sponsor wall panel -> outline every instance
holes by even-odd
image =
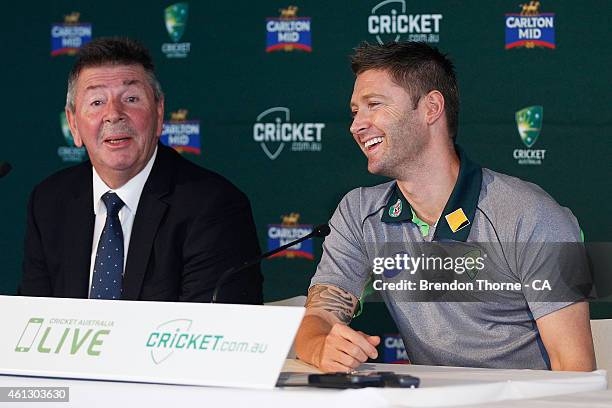
[[[73,164],[77,154],[60,122],[65,98],[65,80],[74,58],[66,53],[52,57],[51,25],[90,25],[92,38],[108,35],[128,35],[140,39],[151,49],[166,96],[166,122],[174,143],[188,159],[219,172],[239,186],[251,199],[262,249],[268,249],[268,225],[283,224],[283,217],[299,214],[299,224],[315,225],[327,221],[341,197],[353,187],[376,184],[384,179],[367,174],[364,158],[347,130],[350,123],[348,104],[353,82],[346,55],[361,41],[423,40],[438,46],[455,60],[460,84],[462,108],[458,140],[472,157],[488,167],[538,183],[562,204],[573,209],[589,241],[610,241],[612,191],[609,187],[612,119],[607,92],[604,69],[612,63],[609,51],[608,3],[542,0],[539,9],[526,10],[521,17],[523,1],[508,0],[491,3],[432,0],[297,2],[268,1],[227,3],[154,1],[128,3],[111,0],[103,5],[56,1],[33,13],[28,4],[8,3],[6,13],[15,17],[2,26],[5,38],[10,39],[3,50],[12,63],[3,65],[6,91],[2,110],[10,113],[0,151],[0,159],[12,162],[15,170],[0,182],[0,263],[5,270],[0,279],[0,293],[14,293],[19,276],[27,196],[36,183],[54,171]],[[275,300],[304,293],[321,254],[321,240],[312,241],[313,259],[280,257],[264,263],[266,300]],[[526,47],[536,32],[529,32],[521,45],[507,49],[506,20],[509,14],[528,20],[553,14],[554,48],[550,39],[551,27],[545,27],[548,46]],[[530,107],[541,107],[541,119],[521,122],[534,131],[531,148],[521,139],[516,113]],[[513,153],[517,150],[546,150],[539,164],[519,164]],[[366,312],[357,320],[367,328],[379,323],[367,310],[385,313],[378,305],[366,305]],[[267,140],[255,131],[257,122],[274,125]],[[285,108],[283,116],[257,118],[271,108]],[[305,140],[304,128],[310,123],[312,140]],[[379,334],[392,331],[392,324],[377,328]],[[274,30],[268,30],[268,21],[276,21]],[[121,6],[122,13],[109,12]]]

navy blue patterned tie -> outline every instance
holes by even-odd
[[[118,214],[120,210],[124,205],[121,199],[114,193],[107,192],[101,197],[107,208],[107,215],[105,224],[98,245],[93,272],[90,294],[90,299],[120,299],[122,288],[122,277],[124,260],[124,247],[123,234]]]

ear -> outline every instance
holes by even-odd
[[[161,135],[163,129],[164,113],[164,96],[162,95],[159,100],[156,107],[157,113],[157,126],[156,133],[158,139]]]
[[[78,130],[76,126],[76,122],[75,115],[67,106],[65,109],[65,112],[66,116],[70,129],[76,147],[81,147],[83,146],[83,142],[79,135]]]
[[[440,117],[443,117],[445,109],[445,103],[443,95],[437,90],[432,90],[423,98],[423,102],[425,111],[425,117],[427,125],[432,125],[440,119]]]

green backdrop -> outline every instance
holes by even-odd
[[[368,21],[380,21],[380,15],[410,15],[414,24],[409,30],[431,31],[424,37],[452,56],[458,73],[462,102],[458,141],[481,165],[537,183],[576,215],[589,241],[609,242],[612,229],[611,155],[612,111],[609,104],[611,55],[609,21],[612,2],[542,0],[539,13],[554,13],[554,49],[540,46],[505,49],[505,14],[521,12],[521,0],[487,1],[396,0],[324,1],[277,1],[189,2],[182,36],[173,39],[165,25],[164,11],[171,1],[122,1],[89,2],[60,0],[40,3],[13,2],[3,5],[2,58],[4,136],[0,146],[0,160],[10,161],[15,169],[0,181],[0,266],[0,293],[13,295],[20,275],[26,200],[34,185],[56,170],[74,164],[61,160],[57,148],[68,147],[58,120],[65,103],[66,77],[75,57],[67,55],[51,56],[51,25],[64,23],[65,15],[78,11],[81,23],[91,23],[93,37],[123,35],[139,39],[151,49],[166,96],[166,116],[181,109],[188,110],[187,120],[200,121],[201,154],[183,153],[186,157],[229,178],[250,197],[263,249],[268,247],[268,225],[281,223],[281,216],[299,212],[299,224],[326,223],[341,197],[352,188],[384,181],[367,173],[365,159],[348,132],[350,118],[348,105],[353,83],[347,56],[360,41],[377,41],[376,35],[369,32]],[[319,151],[294,151],[288,142],[273,161],[253,137],[253,127],[261,113],[272,107],[289,108],[292,123],[323,123]],[[266,301],[304,294],[321,253],[321,240],[314,242],[314,259],[277,257],[264,263]],[[311,52],[298,49],[266,52],[267,18],[277,18],[290,5],[298,6],[296,18],[310,17]],[[513,156],[515,149],[528,149],[519,136],[514,113],[530,105],[543,107],[543,120],[538,138],[531,149],[547,151],[540,165],[521,165]],[[395,330],[381,304],[371,304],[355,324],[377,334]],[[168,58],[162,50],[163,44],[190,44],[186,58]],[[612,307],[601,301],[592,307],[593,317],[612,317]],[[273,153],[281,144],[268,142],[265,147]],[[398,33],[400,41],[410,39],[410,33]],[[381,40],[394,40],[396,35],[383,34]]]

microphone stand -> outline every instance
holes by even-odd
[[[330,227],[326,224],[322,224],[315,227],[312,232],[294,241],[288,243],[273,250],[267,252],[259,256],[244,262],[243,264],[229,269],[224,272],[219,279],[215,287],[212,298],[211,303],[216,303],[217,301],[218,293],[220,289],[229,277],[251,266],[256,264],[269,257],[286,249],[313,237],[326,237],[330,232]]]

